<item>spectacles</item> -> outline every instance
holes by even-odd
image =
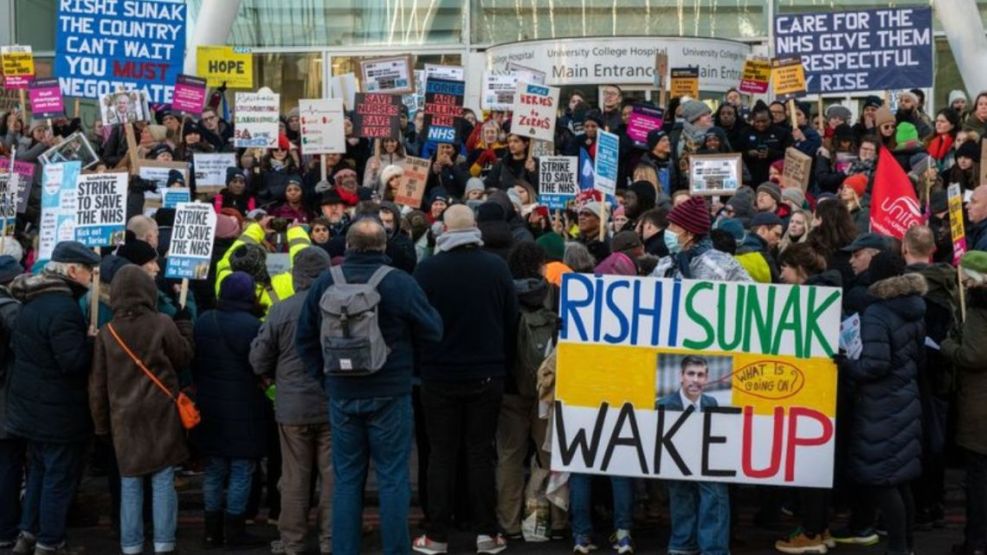
[[[883,124],[879,127],[883,130],[884,129],[893,129],[895,128],[895,124]]]

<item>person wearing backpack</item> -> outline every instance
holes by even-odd
[[[334,479],[332,529],[332,552],[337,555],[359,554],[363,532],[363,491],[370,458],[375,462],[380,502],[380,527],[384,553],[406,553],[410,540],[407,523],[410,501],[409,459],[413,429],[411,390],[414,345],[441,340],[442,320],[410,275],[386,266],[387,233],[375,216],[364,216],[350,225],[346,235],[347,255],[342,265],[324,273],[310,286],[298,319],[295,346],[308,371],[324,385],[333,437],[332,462]]]
[[[430,447],[428,471],[429,522],[425,534],[418,537],[412,547],[417,552],[429,554],[446,553],[449,530],[453,511],[456,470],[460,448],[465,440],[468,481],[468,494],[478,553],[496,554],[506,549],[506,541],[498,531],[496,512],[495,464],[496,452],[494,443],[507,370],[514,356],[518,315],[517,298],[511,273],[503,259],[482,249],[483,242],[472,211],[466,205],[453,205],[443,213],[443,232],[436,240],[436,254],[419,264],[414,277],[442,318],[444,329],[442,342],[422,349],[420,360],[422,378],[421,395]]]
[[[127,554],[142,554],[144,545],[143,513],[144,477],[150,477],[153,500],[154,553],[173,553],[175,549],[178,508],[178,498],[174,483],[175,467],[189,458],[185,431],[173,397],[179,390],[178,372],[189,365],[193,356],[192,329],[189,310],[181,310],[172,318],[157,312],[157,289],[152,278],[139,266],[127,265],[118,271],[111,284],[113,319],[103,326],[95,341],[92,372],[89,381],[89,402],[97,438],[104,443],[112,443],[121,477],[120,534],[122,553]],[[157,381],[147,375],[151,371]]]
[[[11,294],[8,288],[10,282],[24,271],[16,259],[8,255],[2,255],[0,259],[0,549],[14,547],[18,536],[18,526],[20,519],[20,491],[25,461],[25,440],[8,434],[4,429],[6,406],[6,393],[9,376],[14,360],[12,347],[10,341],[21,305]]]
[[[508,253],[508,264],[513,277],[519,308],[519,317],[517,325],[517,346],[510,373],[505,379],[505,391],[500,410],[496,437],[497,453],[497,515],[500,526],[509,540],[522,538],[521,523],[525,484],[525,463],[529,450],[529,438],[536,447],[536,462],[540,468],[548,470],[550,463],[550,454],[543,449],[546,437],[548,420],[539,417],[537,382],[537,372],[557,338],[558,317],[551,307],[551,287],[543,276],[547,258],[546,252],[540,245],[530,242],[520,242]],[[567,517],[564,511],[552,504],[551,511],[552,535],[562,539],[561,535],[566,527]]]

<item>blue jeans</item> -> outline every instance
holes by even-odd
[[[591,512],[591,482],[593,475],[572,473],[569,478],[570,498],[569,513],[570,511],[573,536],[589,536],[593,535]],[[631,530],[633,523],[633,481],[629,478],[610,476],[613,498],[613,521],[614,529]]]
[[[174,551],[175,546],[178,505],[177,493],[174,484],[174,467],[168,467],[151,475],[153,518],[154,548],[156,552]],[[121,547],[124,554],[129,555],[142,553],[144,544],[143,517],[144,476],[136,477],[121,477],[121,506],[120,511]]]
[[[65,541],[66,519],[72,499],[79,481],[85,443],[60,444],[29,441],[27,445],[27,485],[23,503],[20,529],[37,537],[38,546],[53,549]]]
[[[209,457],[203,481],[203,487],[204,507],[206,512],[218,512],[223,510],[223,488],[227,486],[226,507],[226,513],[231,516],[238,517],[245,514],[250,495],[252,479],[256,464],[255,460],[221,457]]]
[[[396,397],[359,399],[331,399],[329,403],[330,426],[333,435],[332,458],[334,478],[332,529],[333,553],[337,555],[360,554],[362,533],[363,490],[371,458],[376,468],[380,502],[380,528],[384,554],[410,553],[410,539],[407,522],[411,495],[408,464],[413,433],[413,421],[410,394]]]
[[[729,553],[730,511],[728,486],[722,483],[708,482],[668,481],[668,487],[671,521],[671,534],[668,550],[670,554],[679,553],[695,553],[700,552],[704,555],[725,555]]]
[[[18,535],[18,524],[20,520],[20,492],[25,460],[25,441],[17,438],[0,439],[0,542],[12,540]]]

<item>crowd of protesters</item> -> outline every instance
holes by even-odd
[[[429,144],[422,114],[401,113],[400,135],[373,142],[357,136],[346,120],[346,153],[311,157],[301,149],[298,109],[285,112],[276,149],[233,149],[233,125],[220,115],[218,91],[197,121],[159,107],[151,122],[133,122],[139,159],[194,162],[196,153],[235,152],[237,164],[226,171],[226,186],[213,196],[196,190],[195,171],[171,173],[167,186],[184,186],[218,212],[212,265],[207,280],[195,280],[184,303],[178,281],[163,277],[176,211],[144,204],[155,183],[130,177],[127,242],[101,256],[71,240],[58,243],[49,261],[38,259],[40,154],[76,130],[84,131],[99,155],[98,172],[130,163],[124,125],[80,129],[79,120],[31,120],[15,109],[0,119],[0,152],[38,165],[26,210],[0,248],[0,545],[18,554],[70,554],[65,531],[81,475],[98,470],[107,476],[114,531],[125,554],[144,552],[144,520],[152,521],[154,553],[175,552],[178,505],[175,477],[203,473],[204,545],[246,549],[264,543],[249,529],[263,512],[281,533],[272,553],[304,553],[310,512],[315,510],[320,551],[357,554],[361,548],[365,483],[373,460],[385,553],[447,553],[453,527],[472,529],[477,553],[498,553],[526,537],[532,490],[551,500],[544,540],[571,541],[575,553],[588,553],[604,543],[619,553],[634,553],[634,532],[669,514],[671,555],[728,553],[736,523],[735,491],[723,484],[569,475],[566,488],[548,490],[549,426],[541,407],[553,394],[559,285],[566,272],[842,287],[844,316],[861,316],[863,351],[857,359],[836,355],[839,372],[835,481],[833,489],[758,488],[757,524],[777,523],[783,511],[797,515],[801,526],[774,546],[784,553],[825,553],[841,543],[873,545],[886,535],[887,553],[913,554],[915,532],[943,526],[946,465],[962,460],[966,471],[966,528],[954,554],[983,555],[987,545],[987,375],[987,196],[979,170],[982,138],[987,131],[987,91],[969,102],[964,91],[950,92],[948,105],[930,116],[921,90],[899,92],[895,105],[871,96],[856,106],[830,105],[820,115],[808,104],[749,102],[735,90],[714,101],[672,98],[663,125],[638,145],[627,136],[627,119],[634,109],[617,86],[604,86],[598,107],[572,91],[557,118],[553,152],[594,160],[601,129],[620,136],[618,189],[612,198],[584,191],[560,211],[539,203],[539,161],[528,138],[511,132],[511,114],[462,112],[455,143]],[[324,374],[325,295],[336,284],[369,282],[379,291],[379,327],[389,355],[380,371],[357,379]],[[871,232],[871,200],[877,160],[885,148],[906,174],[927,214],[899,240]],[[740,153],[744,184],[728,197],[690,196],[689,158],[714,153]],[[659,402],[673,409],[716,405],[703,391],[709,370],[700,356],[682,361],[681,391]],[[394,201],[408,155],[430,159],[428,183],[420,206]],[[946,187],[962,188],[968,252],[955,262]],[[791,146],[813,160],[805,188],[784,178],[785,150]],[[201,411],[201,423],[186,433],[172,397],[186,391]],[[425,514],[413,538],[407,521],[413,503]],[[286,253],[290,268],[269,271],[270,257]],[[417,454],[417,492],[409,479],[413,445]],[[98,267],[99,299],[89,299],[89,288]],[[839,512],[851,514],[842,529],[830,528]]]

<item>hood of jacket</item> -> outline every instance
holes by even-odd
[[[388,231],[387,234],[389,239],[394,237],[401,233],[401,226],[402,218],[400,209],[392,202],[384,201],[380,203],[380,209],[391,213],[394,224],[394,229]]]
[[[830,269],[809,277],[806,281],[806,285],[826,286],[837,287],[842,287],[842,276],[838,270]]]
[[[925,303],[922,297],[927,291],[927,285],[924,278],[918,274],[904,274],[875,282],[868,288],[868,292],[879,300],[890,309],[909,321],[913,321],[923,318],[925,311]]]
[[[41,274],[33,275],[20,275],[11,282],[10,291],[14,297],[22,302],[27,302],[41,295],[49,293],[62,293],[75,296],[76,288],[71,280],[66,277],[44,270]]]
[[[477,224],[482,235],[483,245],[490,249],[508,248],[512,245],[514,238],[510,225],[505,221],[488,221]]]
[[[118,271],[111,284],[110,305],[114,313],[114,318],[126,318],[155,312],[157,304],[157,289],[153,280],[143,269],[134,265],[128,265]]]
[[[520,304],[530,308],[538,308],[543,306],[549,291],[548,282],[543,278],[527,278],[514,280],[514,285],[518,298]]]

